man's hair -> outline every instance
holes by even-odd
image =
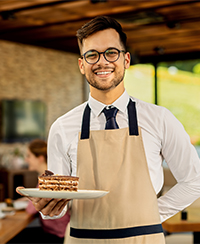
[[[76,35],[78,39],[78,43],[80,51],[81,51],[83,40],[89,36],[99,31],[111,28],[116,30],[118,33],[119,34],[121,43],[125,49],[126,51],[126,43],[127,37],[125,33],[124,33],[120,24],[114,19],[110,17],[106,16],[98,16],[82,26],[79,30],[78,30]]]

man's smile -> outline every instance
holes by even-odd
[[[115,69],[113,68],[108,68],[108,67],[103,69],[101,68],[102,69],[98,68],[93,70],[94,74],[98,76],[99,77],[106,77],[113,73]]]
[[[103,71],[99,72],[96,72],[97,75],[104,75],[112,73],[114,71]]]

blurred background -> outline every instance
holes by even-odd
[[[76,32],[82,25],[98,15],[106,15],[116,18],[121,24],[128,37],[127,49],[131,54],[131,66],[125,73],[125,86],[129,94],[150,103],[158,104],[167,108],[180,120],[190,137],[192,143],[200,157],[200,5],[200,1],[186,0],[155,0],[150,1],[140,0],[69,0],[65,1],[55,0],[0,0],[0,7],[0,201],[0,221],[0,238],[0,242],[5,243],[26,227],[35,217],[30,217],[25,210],[20,212],[12,212],[17,210],[15,205],[19,197],[15,190],[16,186],[36,187],[38,172],[29,169],[26,160],[27,148],[31,140],[38,138],[47,140],[49,128],[57,118],[81,103],[87,100],[89,89],[84,77],[80,73],[77,60],[80,56],[76,38]],[[175,235],[166,235],[167,244],[199,243],[199,232],[193,232],[198,234],[197,242],[189,229],[190,233],[184,233],[182,237]],[[163,161],[165,179],[162,194],[177,182]],[[198,227],[200,218],[198,208],[194,215]],[[7,206],[6,211],[12,205],[9,214],[1,208]],[[198,201],[194,204],[199,208],[200,204]],[[177,216],[178,222],[183,217]],[[193,215],[188,213],[188,219]],[[180,231],[185,231],[185,227]]]
[[[121,24],[128,37],[128,50],[131,54],[131,68],[126,72],[125,85],[129,94],[145,101],[167,107],[182,123],[190,136],[191,140],[199,154],[200,138],[200,43],[200,2],[183,0],[173,1],[152,1],[134,0],[130,1],[122,0],[85,0],[71,1],[39,0],[25,1],[13,0],[0,0],[0,124],[0,201],[8,197],[14,199],[18,197],[15,191],[15,186],[22,185],[29,187],[35,187],[37,179],[37,173],[28,171],[25,157],[27,145],[31,140],[36,138],[47,139],[49,128],[55,119],[86,100],[88,96],[88,87],[84,77],[80,74],[77,61],[79,54],[76,38],[76,31],[86,22],[99,15],[106,15],[116,18]]]

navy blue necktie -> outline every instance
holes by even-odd
[[[116,115],[118,111],[118,109],[116,107],[108,108],[105,107],[103,110],[104,115],[105,113],[106,120],[106,124],[105,129],[118,129],[119,127],[116,121]]]

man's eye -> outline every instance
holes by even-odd
[[[93,59],[97,57],[98,56],[97,53],[91,53],[89,54],[86,55],[87,60],[89,57],[89,59]]]
[[[119,53],[115,50],[108,50],[106,53],[106,55],[113,56],[117,55]]]

